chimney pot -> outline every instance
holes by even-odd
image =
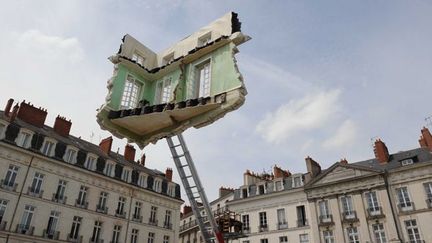
[[[70,120],[69,121],[59,115],[56,118],[53,129],[58,134],[64,137],[68,137],[71,129],[72,124]]]
[[[140,163],[144,168],[145,166],[146,156],[144,152],[143,155],[142,154]]]
[[[348,165],[348,162],[346,158],[344,158],[340,160],[340,164],[346,165],[347,163]]]
[[[191,211],[192,213],[192,209],[191,206],[189,206],[185,205],[183,208],[183,215],[186,215],[190,213]]]
[[[171,168],[167,168],[165,174],[165,178],[170,182],[172,182],[173,170]]]
[[[419,141],[421,147],[423,148],[427,148],[432,151],[432,136],[428,128],[424,127],[423,128],[421,131],[421,135]]]
[[[374,153],[377,160],[382,164],[384,164],[388,162],[389,160],[389,154],[388,149],[384,142],[381,141],[381,139],[377,139],[375,142],[374,147]]]
[[[124,152],[124,157],[127,161],[132,162],[136,161],[135,160],[135,155],[136,151],[134,147],[132,145],[128,144],[126,144]]]
[[[31,105],[24,102],[24,101],[20,104],[18,112],[17,117],[24,121],[37,127],[42,128],[44,125],[47,115],[47,111],[40,108],[38,109]]]
[[[7,103],[5,108],[4,113],[6,117],[9,117],[9,114],[13,104],[14,100],[15,99],[10,98]]]
[[[13,122],[17,116],[19,108],[19,106],[17,103],[13,108],[12,113],[11,113],[9,118],[9,122]]]
[[[108,137],[102,140],[101,141],[99,145],[100,149],[106,154],[108,155],[111,151],[111,150],[113,139],[111,135],[110,137]]]

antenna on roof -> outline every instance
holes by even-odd
[[[430,116],[429,116],[425,118],[426,126],[430,128],[432,127],[432,115]]]

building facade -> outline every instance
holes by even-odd
[[[111,151],[112,138],[103,139],[98,146],[69,134],[71,122],[62,117],[57,117],[53,128],[45,125],[47,111],[24,102],[13,106],[12,98],[7,105],[5,110],[0,112],[0,242],[91,242],[95,243],[110,242],[124,243],[128,242],[173,243],[178,242],[178,232],[181,200],[179,184],[172,182],[172,170],[169,169],[164,173],[146,168],[144,157],[139,162],[135,162],[135,149],[128,144],[123,155]]]

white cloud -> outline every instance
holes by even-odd
[[[68,38],[57,36],[51,35],[47,35],[43,33],[38,30],[32,29],[16,35],[16,47],[23,53],[30,54],[26,56],[32,56],[51,61],[68,61],[74,63],[83,60],[84,56],[84,51],[79,42],[77,38]]]
[[[323,91],[317,93],[308,95],[298,100],[293,100],[286,104],[282,105],[276,110],[267,114],[263,120],[258,123],[256,130],[268,142],[277,144],[286,140],[295,133],[324,127],[335,115],[341,109],[338,101],[340,93],[340,89],[333,89],[335,90]]]
[[[326,149],[334,149],[345,148],[350,145],[354,143],[357,136],[357,127],[355,123],[351,120],[347,118],[340,126],[336,131],[333,136],[327,139],[323,142],[323,147]]]

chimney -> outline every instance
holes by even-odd
[[[226,188],[222,186],[222,187],[219,188],[219,198],[223,197],[233,192],[235,190],[231,188]]]
[[[135,154],[136,150],[135,149],[132,145],[126,144],[124,151],[124,157],[127,161],[132,162],[136,161],[135,160]]]
[[[183,215],[186,215],[192,212],[192,210],[191,206],[189,206],[185,205],[183,208]]]
[[[339,163],[345,165],[349,164],[348,163],[347,159],[346,158],[342,158],[344,159],[341,159]]]
[[[13,122],[15,119],[18,113],[19,107],[19,106],[17,103],[13,108],[12,113],[10,113],[9,122]]]
[[[9,114],[13,104],[14,100],[15,99],[10,98],[7,103],[4,111],[4,115],[7,117],[9,117]]]
[[[311,178],[315,177],[321,173],[321,168],[318,162],[314,161],[311,157],[308,156],[305,160],[308,173],[310,174]]]
[[[172,168],[167,168],[165,174],[165,178],[170,182],[172,182],[173,171]]]
[[[141,157],[140,164],[144,167],[145,167],[145,163],[146,157],[145,152]]]
[[[285,178],[291,175],[292,174],[288,171],[286,171],[275,165],[273,168],[273,172],[274,176],[275,179],[280,178]]]
[[[112,144],[113,140],[111,135],[110,137],[108,137],[104,139],[100,142],[99,146],[102,151],[108,155],[111,151]]]
[[[383,142],[379,139],[378,138],[375,142],[374,147],[374,153],[377,160],[382,164],[384,164],[388,162],[389,160],[389,154],[388,149],[384,142]]]
[[[44,109],[35,107],[29,103],[25,103],[24,101],[20,103],[20,107],[18,111],[17,117],[24,121],[37,127],[42,128],[44,125],[47,115],[47,111]]]
[[[72,123],[69,119],[69,121],[65,118],[58,115],[56,118],[53,129],[58,134],[64,137],[68,137],[69,135],[72,124]]]
[[[424,148],[429,148],[427,149],[432,150],[432,136],[428,128],[424,127],[423,128],[421,131],[421,135],[419,141],[421,147]]]

